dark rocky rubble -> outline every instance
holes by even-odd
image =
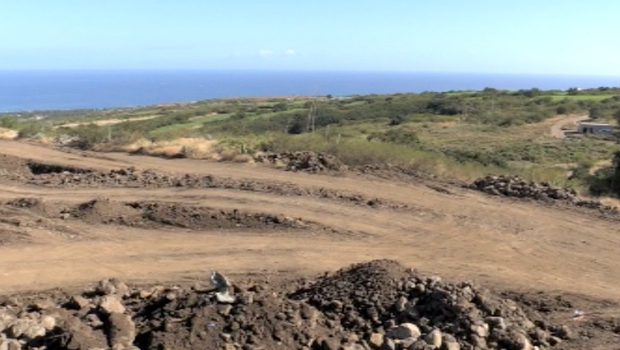
[[[312,280],[285,279],[274,282],[267,279],[241,279],[229,289],[235,300],[231,303],[221,303],[207,282],[190,288],[174,286],[129,287],[118,280],[105,280],[79,294],[54,293],[32,297],[7,297],[0,305],[0,349],[200,349],[253,350],[266,349],[349,350],[375,349],[384,350],[416,349],[469,350],[497,349],[518,350],[548,349],[571,338],[571,330],[565,326],[555,326],[534,318],[517,303],[466,282],[448,283],[436,276],[425,276],[389,260],[380,260],[356,265]]]

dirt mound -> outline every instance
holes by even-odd
[[[561,342],[561,334],[548,327],[544,329],[527,316],[524,310],[512,300],[502,298],[487,291],[478,289],[470,283],[463,282],[458,284],[444,283],[438,276],[426,277],[404,268],[392,261],[374,261],[366,264],[358,264],[321,279],[309,287],[293,295],[294,299],[305,300],[326,314],[328,318],[338,320],[345,330],[352,331],[382,349],[426,349],[428,345],[450,349],[468,348],[491,349],[530,349],[534,346],[550,346]]]
[[[338,172],[346,170],[346,166],[333,155],[322,153],[317,153],[310,151],[300,151],[298,152],[283,152],[279,153],[273,152],[257,154],[254,158],[255,161],[261,163],[268,163],[278,165],[282,165],[286,171],[315,173],[324,172]]]
[[[436,349],[567,349],[576,337],[575,329],[579,324],[556,326],[539,317],[536,310],[512,300],[477,288],[468,283],[443,283],[439,277],[424,277],[391,261],[384,260],[355,265],[331,275],[326,275],[313,282],[265,277],[241,278],[232,285],[220,278],[212,279],[217,285],[206,282],[187,287],[157,285],[131,288],[116,280],[105,280],[75,296],[54,292],[32,296],[15,296],[6,298],[0,304],[0,347],[32,349],[210,349],[275,349],[350,350],[379,349],[383,350]],[[588,346],[582,339],[577,344]]]
[[[22,179],[32,175],[27,165],[27,161],[21,158],[0,154],[0,177],[15,179]]]
[[[319,227],[300,219],[282,216],[260,213],[246,213],[236,210],[228,211],[204,207],[184,206],[173,204],[151,203],[129,203],[128,206],[142,211],[142,217],[147,221],[179,227],[194,229],[217,228],[265,228],[269,227],[276,228],[308,228],[312,226]]]
[[[49,172],[36,175],[17,176],[4,176],[12,180],[23,181],[29,184],[41,186],[79,188],[87,187],[92,188],[104,187],[127,188],[168,188],[172,187],[187,188],[218,188],[257,192],[270,193],[286,196],[304,196],[335,200],[373,208],[387,208],[400,210],[408,209],[408,205],[377,198],[370,198],[361,194],[341,191],[336,191],[323,188],[308,188],[289,183],[285,183],[251,180],[247,179],[239,180],[222,177],[217,178],[209,175],[185,174],[169,174],[152,170],[138,171],[134,168],[112,169],[108,172],[99,172],[83,169],[76,172],[63,171],[59,172]]]
[[[169,226],[196,230],[219,229],[234,229],[238,228],[251,229],[308,229],[335,232],[337,231],[301,219],[262,213],[248,213],[235,210],[231,211],[205,207],[199,207],[188,205],[160,203],[156,202],[133,202],[129,203],[117,202],[104,197],[83,203],[75,207],[63,210],[60,215],[64,218],[70,217],[92,223],[113,224],[144,227]]]
[[[28,234],[15,230],[7,229],[0,227],[0,246],[19,243],[30,242],[31,238]]]
[[[69,215],[89,223],[118,224],[131,226],[135,226],[142,222],[142,214],[140,210],[137,210],[120,202],[113,201],[107,198],[96,199],[83,203],[72,209],[66,209],[61,214],[65,218]]]

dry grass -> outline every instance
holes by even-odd
[[[599,199],[601,203],[615,208],[619,208],[620,210],[620,201],[618,198],[604,197]]]
[[[17,131],[9,129],[0,128],[0,139],[14,139],[17,137],[18,133]]]
[[[240,154],[236,151],[219,145],[217,141],[198,138],[180,138],[172,140],[153,142],[145,139],[141,139],[133,143],[121,145],[117,144],[106,144],[98,145],[94,150],[101,151],[114,151],[138,153],[153,156],[169,158],[174,158],[179,157],[195,159],[205,159],[219,161],[252,162],[252,157],[244,154]]]
[[[84,122],[80,122],[70,123],[59,125],[54,127],[55,129],[63,127],[68,128],[73,128],[84,125],[94,124],[100,126],[117,124],[129,121],[138,121],[151,119],[159,117],[157,114],[152,116],[148,116],[131,118],[123,119],[111,119],[99,120]]]

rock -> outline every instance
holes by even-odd
[[[16,340],[9,340],[8,343],[8,350],[21,350],[24,348],[22,343],[20,341]]]
[[[407,338],[399,341],[399,342],[397,345],[397,347],[403,349],[407,349],[411,346],[418,341],[418,340],[419,339],[411,337],[413,338]]]
[[[132,345],[136,336],[136,329],[135,324],[131,318],[131,316],[121,313],[114,312],[109,315],[107,324],[108,326],[108,333],[109,343],[113,346],[119,346],[127,347]]]
[[[441,347],[442,343],[442,334],[440,330],[436,329],[434,329],[434,330],[427,334],[424,339],[429,345],[433,346],[438,349]]]
[[[426,341],[420,339],[416,341],[407,348],[407,350],[425,350],[429,348],[431,346],[427,344]]]
[[[384,335],[380,333],[372,333],[369,338],[368,343],[372,349],[378,349],[383,345],[384,341]]]
[[[232,306],[230,305],[222,305],[218,307],[218,313],[223,316],[228,316],[230,313],[232,309]]]
[[[316,320],[318,316],[318,313],[316,309],[310,305],[303,303],[301,306],[300,313],[302,317],[303,318],[307,320]]]
[[[386,333],[386,337],[393,339],[398,339],[400,340],[408,338],[418,338],[422,335],[419,329],[415,324],[408,323],[404,323],[396,327],[389,329]]]
[[[20,350],[22,349],[22,345],[18,340],[14,339],[0,339],[0,350]]]
[[[71,298],[71,302],[70,303],[72,308],[79,310],[84,308],[90,304],[89,300],[80,295],[76,295]]]
[[[129,288],[124,282],[120,281],[113,281],[114,285],[116,289],[116,294],[122,297],[128,297],[131,293]]]
[[[505,321],[504,318],[500,317],[488,317],[484,320],[491,326],[492,329],[506,330],[507,326]]]
[[[96,288],[96,292],[103,295],[111,295],[116,293],[116,287],[112,281],[107,279],[100,281]]]
[[[331,338],[323,338],[321,342],[322,346],[321,350],[339,350],[340,346],[340,342],[335,339]]]
[[[45,336],[47,332],[46,328],[42,325],[38,323],[35,322],[29,326],[24,332],[22,337],[26,340],[32,340],[41,337]]]
[[[460,350],[461,348],[459,343],[455,341],[456,342],[448,342],[443,344],[443,346],[442,350]]]
[[[8,334],[13,338],[20,338],[33,323],[33,321],[26,319],[17,319],[10,325]]]
[[[510,337],[511,342],[516,350],[533,350],[533,347],[531,343],[525,334],[521,333],[512,333]]]
[[[56,326],[56,321],[54,317],[47,315],[45,315],[41,317],[41,325],[48,331],[49,331],[53,330]]]
[[[480,337],[484,338],[488,337],[489,333],[489,325],[487,324],[479,324],[477,325],[472,325],[471,329],[473,333],[479,336]]]
[[[40,300],[36,302],[32,305],[32,308],[37,311],[40,311],[56,307],[56,305],[52,300],[48,299],[43,299],[45,300]]]
[[[92,313],[90,314],[88,314],[85,318],[86,322],[90,327],[94,328],[98,328],[102,326],[103,326],[104,323],[101,320],[96,314]]]
[[[384,338],[384,341],[379,350],[394,350],[396,349],[396,345],[394,341],[392,339],[388,338]]]
[[[563,340],[561,338],[553,336],[550,336],[548,339],[549,344],[552,346],[558,345],[558,344],[562,343]]]
[[[15,319],[15,317],[12,313],[7,310],[0,309],[0,332],[4,331]]]
[[[117,296],[111,295],[107,295],[100,299],[99,307],[103,312],[107,314],[118,313],[125,313],[125,308]]]
[[[400,297],[395,306],[397,312],[403,312],[406,310],[408,301],[407,298],[403,297]]]
[[[231,295],[228,291],[224,292],[217,292],[215,293],[217,301],[220,303],[228,303],[226,304],[234,303],[236,299],[235,298],[235,297]]]
[[[573,333],[569,327],[565,325],[562,325],[555,330],[555,335],[560,338],[564,340],[569,340],[573,338]]]

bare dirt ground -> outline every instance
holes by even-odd
[[[274,273],[310,275],[373,259],[395,259],[405,265],[452,280],[472,280],[497,290],[508,290],[530,296],[537,291],[574,298],[573,304],[596,311],[606,322],[619,316],[615,301],[619,299],[620,265],[620,229],[617,221],[603,219],[588,212],[490,196],[445,183],[416,179],[389,179],[349,172],[338,176],[316,175],[285,172],[262,165],[159,158],[119,153],[95,153],[57,150],[44,146],[0,139],[0,290],[1,294],[57,288],[76,288],[104,278],[118,278],[132,283],[185,282],[205,279],[208,272],[215,270],[234,275]],[[141,177],[113,173],[114,181],[102,183],[68,179],[86,177],[83,172],[102,172],[134,166],[136,173],[151,169],[168,174],[171,178]],[[195,179],[208,179],[209,186],[196,185]],[[570,310],[552,316],[570,318]],[[50,168],[40,167],[41,163],[58,165]],[[187,172],[193,180],[181,180]]]

